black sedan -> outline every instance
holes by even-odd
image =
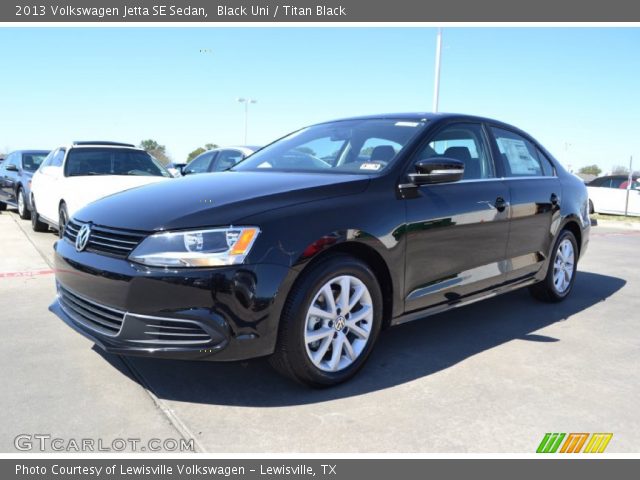
[[[31,181],[34,173],[38,168],[49,152],[45,150],[19,150],[9,154],[0,166],[0,210],[5,210],[8,205],[17,208],[19,214],[22,219],[30,219],[30,203],[29,205]]]
[[[269,355],[274,366],[289,377],[315,387],[332,385],[350,378],[366,361],[382,328],[421,318],[526,286],[536,298],[557,303],[572,291],[578,259],[585,251],[589,236],[588,200],[585,186],[527,133],[499,121],[463,115],[421,113],[360,117],[307,127],[271,144],[226,172],[197,175],[130,190],[94,203],[76,213],[55,249],[57,297],[50,309],[68,324],[108,351],[124,354],[191,359],[236,360]]]

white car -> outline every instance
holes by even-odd
[[[624,175],[601,176],[590,182],[587,186],[589,198],[589,205],[590,213],[600,213],[621,215],[625,215],[625,207],[627,200],[627,196],[628,176]],[[640,179],[637,177],[633,177],[628,197],[628,215],[640,216]]]
[[[133,188],[172,178],[170,173],[156,161],[145,151],[130,144],[111,142],[94,142],[75,142],[69,146],[58,148],[50,152],[32,178],[30,203],[32,227],[34,231],[45,231],[50,227],[54,228],[62,235],[67,222],[77,210],[94,201],[109,195]]]

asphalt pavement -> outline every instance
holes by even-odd
[[[640,337],[637,324],[640,317],[640,269],[638,265],[640,231],[594,227],[587,254],[581,262],[574,290],[566,302],[551,305],[537,302],[522,290],[384,331],[367,365],[352,382],[324,391],[309,390],[278,376],[263,359],[231,364],[128,358],[105,354],[46,310],[54,296],[54,278],[51,266],[55,233],[36,233],[11,210],[0,214],[0,317],[3,327],[0,354],[0,452],[16,452],[16,436],[44,434],[68,444],[71,439],[94,439],[111,446],[114,439],[139,439],[143,446],[151,439],[192,439],[195,450],[218,453],[303,452],[353,453],[358,452],[534,452],[546,432],[613,432],[607,452],[637,452],[640,448]]]

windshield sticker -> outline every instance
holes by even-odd
[[[366,162],[368,163],[363,163],[360,165],[360,169],[363,170],[368,170],[375,171],[379,170],[382,166],[382,165],[378,163],[374,163]]]
[[[414,127],[416,127],[420,125],[420,123],[418,122],[414,122],[400,121],[395,123],[395,126]]]

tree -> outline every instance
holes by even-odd
[[[621,165],[618,165],[613,167],[612,171],[612,175],[628,175],[630,170],[626,167]]]
[[[198,147],[198,148],[189,153],[188,157],[187,158],[187,162],[189,162],[191,161],[199,155],[205,152],[207,150],[206,149],[202,147]]]
[[[163,145],[161,145],[156,141],[152,139],[148,139],[140,142],[139,147],[143,149],[159,161],[164,165],[171,163],[171,159],[169,157],[166,153],[166,147]]]
[[[591,165],[582,167],[579,169],[579,173],[595,175],[597,177],[603,171],[595,164]]]
[[[218,148],[218,145],[214,143],[206,143],[203,147],[199,147],[191,152],[189,154],[187,158],[187,163],[191,161],[199,155],[205,152],[206,151]]]

